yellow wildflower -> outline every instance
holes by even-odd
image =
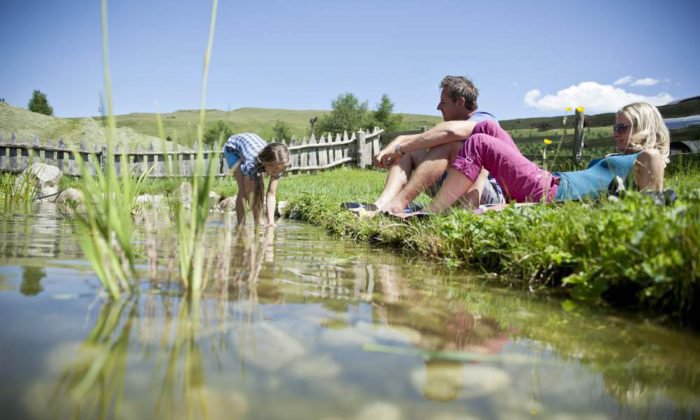
[[[545,145],[549,145],[552,144],[552,140],[551,140],[547,138],[546,137],[543,141]]]
[[[584,107],[582,106],[580,106],[576,108],[577,111],[581,113],[585,112],[584,111]]]
[[[572,111],[572,108],[571,107],[567,107],[566,106],[565,111],[568,112]]]

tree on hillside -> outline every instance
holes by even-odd
[[[204,144],[213,146],[226,141],[234,132],[233,128],[227,123],[219,119],[213,126],[208,129],[204,135],[203,140]]]
[[[272,129],[273,133],[273,137],[276,141],[280,141],[283,139],[288,141],[292,136],[291,129],[288,124],[280,120],[277,120],[274,125]]]
[[[353,132],[372,124],[370,124],[366,100],[362,103],[351,93],[346,93],[338,96],[336,100],[332,101],[332,110],[330,114],[325,115],[318,121],[317,130],[320,134],[328,132],[335,133],[340,133],[344,131]]]
[[[45,94],[38,90],[34,90],[31,98],[28,105],[28,109],[33,112],[39,113],[50,116],[53,115],[53,108],[49,104]]]
[[[388,95],[384,94],[381,99],[381,101],[377,106],[376,110],[372,112],[373,125],[383,128],[386,131],[397,131],[399,128],[403,118],[401,115],[393,114],[394,103],[389,99]]]

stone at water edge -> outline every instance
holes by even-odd
[[[33,163],[18,176],[15,182],[15,189],[18,190],[23,188],[25,182],[34,183],[39,197],[54,196],[58,191],[58,186],[62,176],[62,172],[58,167],[41,163]]]

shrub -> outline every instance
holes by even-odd
[[[47,98],[45,94],[38,90],[34,90],[31,98],[28,104],[28,109],[33,112],[39,113],[50,116],[53,115],[53,108],[49,104]]]

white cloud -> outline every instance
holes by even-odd
[[[633,82],[630,86],[651,86],[655,85],[659,83],[659,80],[651,78],[640,78]]]
[[[653,96],[646,96],[628,92],[621,88],[609,85],[603,85],[596,82],[586,81],[561,90],[554,94],[543,95],[539,89],[533,89],[527,92],[524,97],[525,104],[534,108],[545,111],[562,111],[568,107],[574,108],[582,105],[588,113],[613,112],[627,104],[641,101],[650,103],[654,105],[663,105],[674,99],[670,94],[663,92]]]
[[[613,84],[615,86],[627,85],[634,86],[653,86],[661,82],[660,80],[649,77],[635,79],[633,76],[627,75],[616,80]],[[670,82],[670,79],[664,79],[664,82]]]
[[[633,77],[628,75],[618,79],[612,84],[616,86],[623,85],[631,83],[634,79]]]

